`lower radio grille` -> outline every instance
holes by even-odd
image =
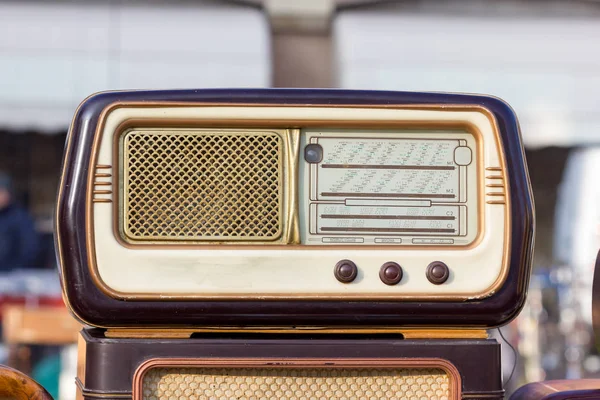
[[[450,392],[450,378],[444,370],[437,368],[244,368],[152,368],[145,373],[142,384],[142,400],[195,400],[214,399],[223,400],[278,399],[283,400],[334,399],[428,399],[447,400],[453,398]]]

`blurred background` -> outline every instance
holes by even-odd
[[[516,360],[510,347],[503,344],[505,375],[509,392],[529,381],[564,378],[600,377],[600,359],[594,347],[591,326],[591,282],[595,257],[600,245],[600,186],[597,182],[600,161],[600,1],[506,0],[394,0],[239,0],[123,1],[0,0],[0,172],[0,298],[3,340],[0,361],[32,375],[58,399],[74,399],[76,323],[68,315],[61,300],[52,235],[54,204],[65,136],[77,105],[92,92],[117,89],[247,87],[303,87],[487,93],[509,101],[519,115],[536,203],[537,227],[534,269],[527,306],[520,316],[501,331],[519,354]],[[6,251],[14,237],[3,225],[19,228],[30,246],[23,260],[2,263],[2,246]]]

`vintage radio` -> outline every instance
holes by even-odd
[[[489,327],[504,324],[518,313],[525,297],[532,254],[533,215],[531,193],[516,116],[502,100],[484,96],[355,91],[297,90],[205,90],[201,91],[109,92],[91,96],[78,108],[67,140],[57,213],[57,244],[66,301],[79,320],[98,327],[314,327]]]
[[[533,234],[533,205],[517,120],[509,106],[495,98],[469,95],[317,90],[205,90],[201,91],[115,92],[93,95],[78,108],[68,138],[58,201],[56,235],[65,300],[76,316],[91,327],[81,331],[77,382],[79,398],[152,400],[173,399],[487,399],[503,397],[499,344],[487,336],[485,329],[504,324],[517,314],[525,299],[531,263]]]

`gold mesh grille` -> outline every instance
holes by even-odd
[[[240,400],[263,399],[295,400],[322,399],[332,400],[339,399],[428,399],[441,400],[450,398],[449,377],[443,370],[435,368],[350,369],[310,368],[306,369],[236,368],[152,368],[143,377],[143,400],[171,400],[236,399]]]
[[[281,235],[282,203],[282,138],[274,132],[180,131],[167,132],[159,131],[131,131],[126,134],[123,141],[124,164],[123,173],[123,220],[125,236],[134,240],[210,241],[215,240],[275,240]]]

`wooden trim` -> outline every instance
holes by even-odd
[[[406,339],[487,339],[488,335],[487,331],[482,329],[422,329],[400,328],[387,328],[383,329],[375,328],[333,328],[299,327],[294,329],[273,327],[275,328],[254,328],[250,329],[244,328],[214,328],[183,329],[126,329],[116,328],[108,329],[105,333],[105,337],[109,338],[164,339],[185,339],[190,338],[193,334],[204,333],[255,333],[278,334],[383,334],[396,334]]]
[[[86,373],[86,362],[87,344],[81,332],[80,331],[78,335],[77,354],[77,378],[84,386],[86,381],[85,377]]]

